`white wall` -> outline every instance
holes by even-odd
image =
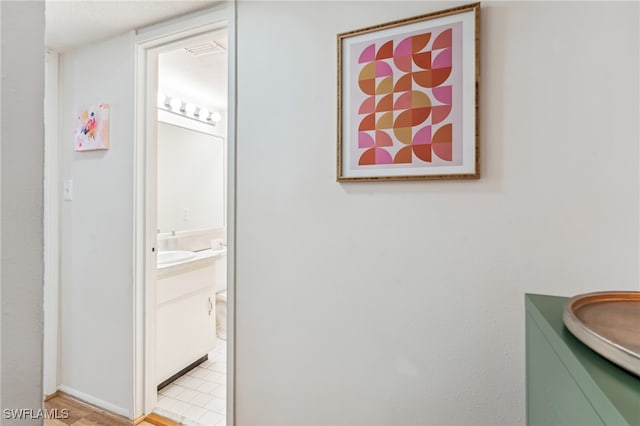
[[[224,140],[219,137],[186,128],[159,122],[157,135],[158,189],[158,228],[162,233],[224,227],[224,151]],[[189,210],[185,217],[185,209]]]
[[[43,103],[44,97],[44,3],[2,1],[0,5],[2,47],[1,52],[1,151],[1,249],[2,253],[1,272],[1,309],[2,313],[1,342],[1,409],[37,409],[42,407],[43,259],[43,193],[44,119]],[[2,425],[42,425],[42,420],[8,420],[3,417]],[[10,43],[18,39],[21,43]]]
[[[60,59],[61,69],[61,178],[73,180],[73,201],[61,201],[61,255],[60,259],[61,389],[123,415],[131,415],[133,407],[133,186],[134,86],[134,34],[125,35],[63,54]],[[109,151],[75,152],[73,146],[74,108],[104,103],[110,104],[110,147]]]
[[[568,296],[598,290],[639,288],[638,62],[638,3],[525,3],[483,2],[481,40],[481,127],[482,176],[479,181],[369,183],[335,183],[336,122],[336,34],[449,7],[460,3],[363,1],[359,2],[238,2],[238,52],[236,390],[238,424],[524,424],[524,293],[529,292]]]

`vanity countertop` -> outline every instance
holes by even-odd
[[[157,270],[157,277],[158,279],[184,271],[207,265],[214,262],[219,257],[224,256],[228,253],[226,247],[219,249],[207,249],[195,252],[194,251],[195,257],[186,260],[158,265]]]

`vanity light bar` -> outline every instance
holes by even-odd
[[[217,122],[221,121],[222,116],[219,112],[213,111],[209,111],[206,109],[190,103],[187,103],[177,98],[173,98],[169,96],[159,93],[158,98],[158,107],[171,113],[189,118],[215,126]]]

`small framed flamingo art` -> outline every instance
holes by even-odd
[[[337,178],[338,182],[355,181],[451,179],[479,179],[479,58],[480,2],[428,14],[338,34],[338,139]]]

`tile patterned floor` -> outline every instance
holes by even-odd
[[[158,395],[158,406],[153,412],[187,426],[211,426],[226,425],[226,344],[224,340],[218,339],[215,350],[209,354],[209,359],[184,375],[177,379],[171,384],[161,390]]]

